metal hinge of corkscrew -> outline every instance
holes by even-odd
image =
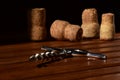
[[[105,60],[107,59],[107,56],[103,54],[99,53],[93,53],[88,51],[75,48],[56,48],[52,47],[44,46],[40,48],[42,49],[40,50],[43,50],[43,52],[34,54],[33,55],[29,57],[29,61],[38,61],[39,60],[43,63],[50,61],[53,61],[63,59],[68,57],[77,56],[83,56],[95,58]]]

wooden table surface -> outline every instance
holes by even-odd
[[[111,41],[100,41],[99,39],[83,40],[78,42],[62,41],[58,41],[32,42],[23,43],[7,45],[1,45],[0,48],[0,80],[120,80],[120,33],[117,33],[115,36],[115,40]],[[62,60],[51,62],[47,64],[42,65],[41,66],[39,61],[33,62],[28,61],[29,56],[30,56],[38,52],[41,52],[40,48],[42,47],[41,46],[61,47],[64,48],[77,48],[87,50],[92,52],[101,53],[102,53],[108,56],[107,60],[102,60],[98,59],[94,60],[89,60],[88,57],[83,56],[79,57],[77,57],[67,58]]]

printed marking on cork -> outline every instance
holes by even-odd
[[[41,41],[46,39],[47,32],[46,29],[46,12],[45,8],[35,8],[30,11],[31,15],[29,16],[31,16],[30,20],[31,18],[31,22],[30,35],[30,39],[33,41]]]

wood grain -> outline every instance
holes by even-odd
[[[0,80],[119,80],[120,72],[120,33],[119,33],[115,35],[115,40],[111,41],[101,41],[98,39],[93,39],[83,40],[78,42],[60,41],[55,41],[37,42],[32,42],[17,44],[5,45],[1,45],[0,48]],[[88,57],[82,56],[78,57],[74,57],[68,58],[58,61],[50,62],[47,64],[43,64],[41,65],[40,61],[33,62],[29,62],[28,60],[29,56],[36,53],[37,52],[41,52],[40,47],[45,45],[53,47],[78,48],[86,50],[97,53],[102,53],[108,56],[107,60],[98,60],[100,59],[92,60],[88,60]]]

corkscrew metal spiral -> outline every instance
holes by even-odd
[[[108,59],[106,58],[108,57],[103,54],[99,53],[95,53],[89,52],[85,50],[70,48],[57,48],[44,46],[40,48],[42,49],[40,50],[43,50],[45,52],[37,53],[29,57],[29,61],[36,61],[41,60],[43,63],[43,61],[47,61],[52,60],[50,61],[54,60],[61,59],[68,57],[77,56],[83,56],[92,57],[100,59],[105,59],[103,60]]]
[[[47,61],[51,61],[65,58],[66,57],[70,57],[71,55],[64,52],[66,51],[62,51],[52,50],[50,52],[50,50],[46,51],[45,51],[41,53],[37,53],[29,57],[29,61],[36,61],[41,60],[42,62]]]

